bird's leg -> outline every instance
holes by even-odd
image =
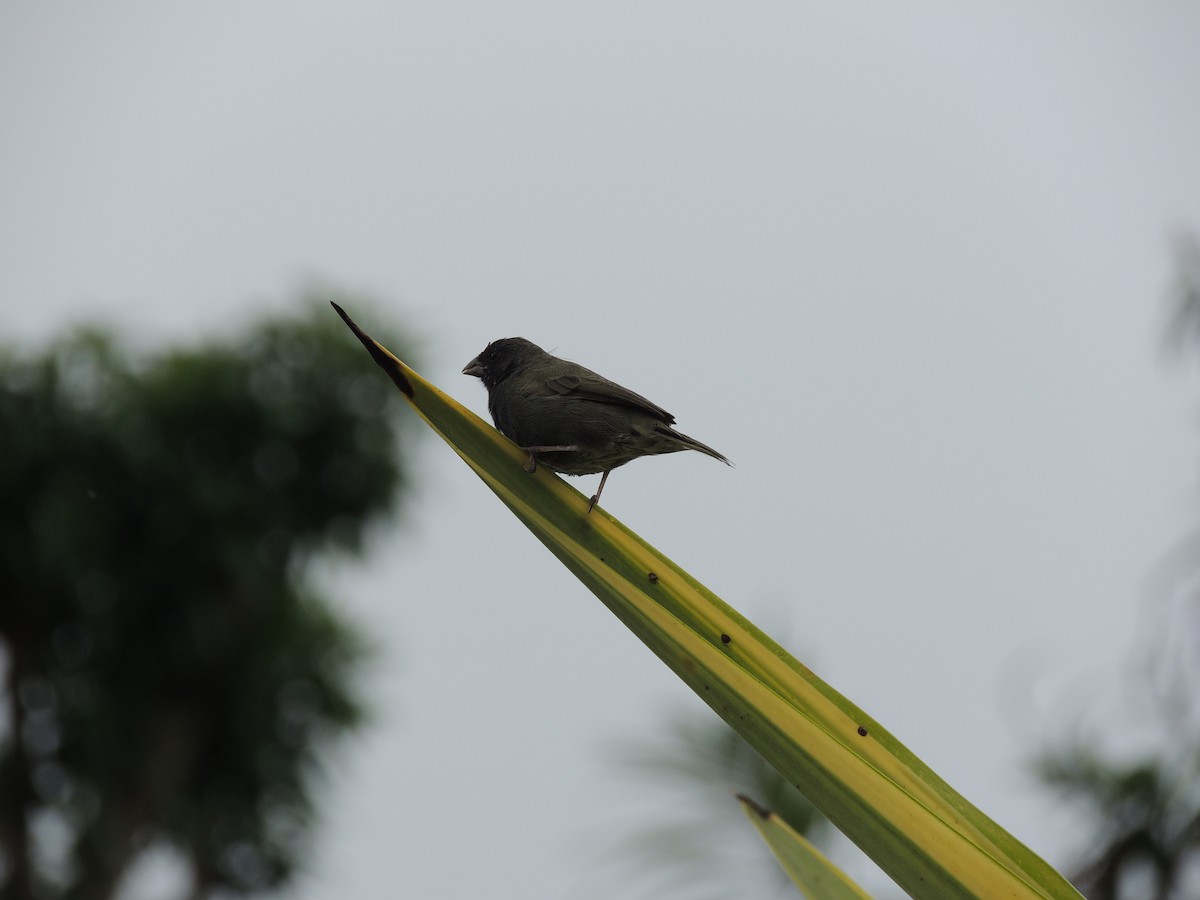
[[[595,495],[589,499],[588,513],[590,516],[590,513],[597,503],[599,499],[607,478],[611,470],[609,469],[604,471],[598,488]]]
[[[560,451],[576,451],[580,449],[577,445],[551,445],[549,446],[539,446],[523,447],[522,449],[529,454],[529,461],[524,469],[531,474],[537,471],[537,454],[545,452]]]

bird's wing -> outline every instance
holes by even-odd
[[[628,407],[640,410],[669,425],[675,423],[675,418],[665,410],[644,397],[589,370],[584,370],[579,373],[565,374],[550,378],[546,382],[547,386],[553,393],[573,398]]]

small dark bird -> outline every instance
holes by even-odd
[[[522,337],[495,340],[463,368],[464,374],[480,377],[489,394],[488,407],[498,429],[530,455],[526,470],[534,473],[539,462],[551,470],[570,475],[603,473],[597,492],[590,500],[588,512],[596,505],[611,470],[640,457],[694,449],[731,465],[724,455],[696,440],[673,429],[674,417],[656,404],[578,364],[553,356]]]

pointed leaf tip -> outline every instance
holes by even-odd
[[[331,305],[354,334],[368,351],[373,359],[389,376],[401,392],[411,399],[414,395],[414,388],[395,358],[361,329],[336,302],[330,301]]]
[[[369,339],[361,330],[340,305],[334,301],[330,301],[330,304],[345,323],[359,339],[365,343]]]
[[[771,810],[768,809],[746,795],[740,793],[735,795],[736,799],[749,808],[762,819],[769,819],[772,814]]]

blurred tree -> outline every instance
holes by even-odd
[[[1098,735],[1074,736],[1042,751],[1035,762],[1036,771],[1043,782],[1081,810],[1092,831],[1085,850],[1069,870],[1074,883],[1090,900],[1181,900],[1200,897],[1200,608],[1196,562],[1200,557],[1199,529],[1183,541],[1173,555],[1170,600],[1130,683],[1137,690],[1139,718],[1151,719],[1158,736],[1154,746],[1133,758],[1109,747]],[[1200,244],[1186,236],[1177,245],[1178,301],[1167,339],[1178,353],[1200,345]]]
[[[329,740],[362,717],[351,679],[363,642],[305,582],[305,560],[331,547],[357,551],[366,526],[393,508],[401,485],[394,395],[327,304],[311,304],[306,318],[261,323],[244,338],[131,361],[107,334],[94,330],[62,341],[38,358],[0,351],[0,659],[7,671],[0,724],[0,889],[4,898],[108,898],[142,849],[167,842],[190,859],[192,896],[264,889],[281,883],[297,864],[313,809],[308,778]]]
[[[638,818],[654,823],[629,835],[612,858],[622,866],[622,896],[713,898],[781,895],[796,896],[796,890],[735,801],[735,794],[745,794],[776,814],[815,843],[824,844],[832,831],[827,820],[735,731],[707,711],[674,715],[660,739],[629,741],[617,746],[612,755],[618,766],[635,776],[640,796],[653,811]],[[663,809],[671,811],[672,818],[662,816]],[[652,788],[655,796],[643,796]]]

